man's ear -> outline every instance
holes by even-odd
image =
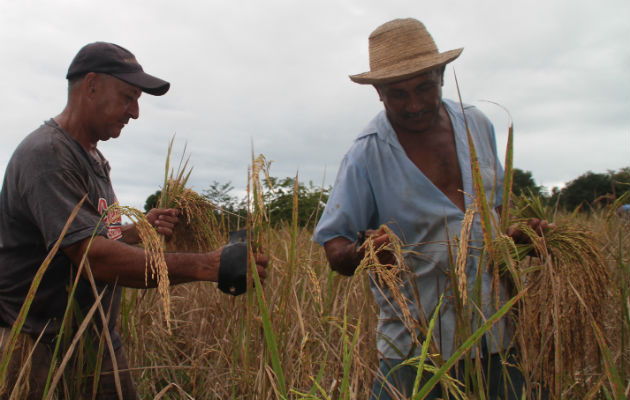
[[[85,75],[83,82],[84,93],[89,97],[91,97],[96,91],[98,79],[98,75],[94,72],[90,72]]]

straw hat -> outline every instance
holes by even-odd
[[[369,84],[388,83],[403,80],[438,67],[443,66],[457,58],[463,50],[462,48],[439,53],[435,42],[422,23],[415,19],[409,18],[407,19],[397,19],[386,23],[380,26],[371,33],[369,40],[370,71],[361,74],[349,76],[351,80],[360,84]]]

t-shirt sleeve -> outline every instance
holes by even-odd
[[[88,184],[78,172],[65,169],[54,171],[49,171],[34,177],[30,181],[23,196],[35,224],[39,229],[47,248],[50,249],[59,238],[67,221],[75,207],[88,192]],[[70,245],[92,236],[98,226],[97,234],[106,236],[106,228],[102,222],[98,211],[87,198],[72,223],[62,241],[62,247]]]
[[[332,190],[321,218],[315,230],[313,240],[321,245],[336,237],[344,237],[353,241],[357,239],[357,232],[374,227],[368,226],[373,218],[375,207],[374,199],[366,170],[349,155],[346,155],[341,164]]]

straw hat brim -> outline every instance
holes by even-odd
[[[400,81],[445,65],[456,59],[464,49],[459,47],[459,49],[451,50],[441,53],[423,56],[422,58],[415,58],[404,61],[379,70],[366,72],[361,74],[351,75],[350,79],[355,82],[361,84],[379,84],[390,83]]]

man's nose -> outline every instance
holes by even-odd
[[[410,95],[408,103],[406,109],[406,111],[411,113],[418,112],[422,110],[422,105],[424,102],[423,96],[415,93]]]
[[[137,100],[133,101],[129,104],[128,111],[130,118],[134,119],[138,119],[139,115],[139,104]]]

